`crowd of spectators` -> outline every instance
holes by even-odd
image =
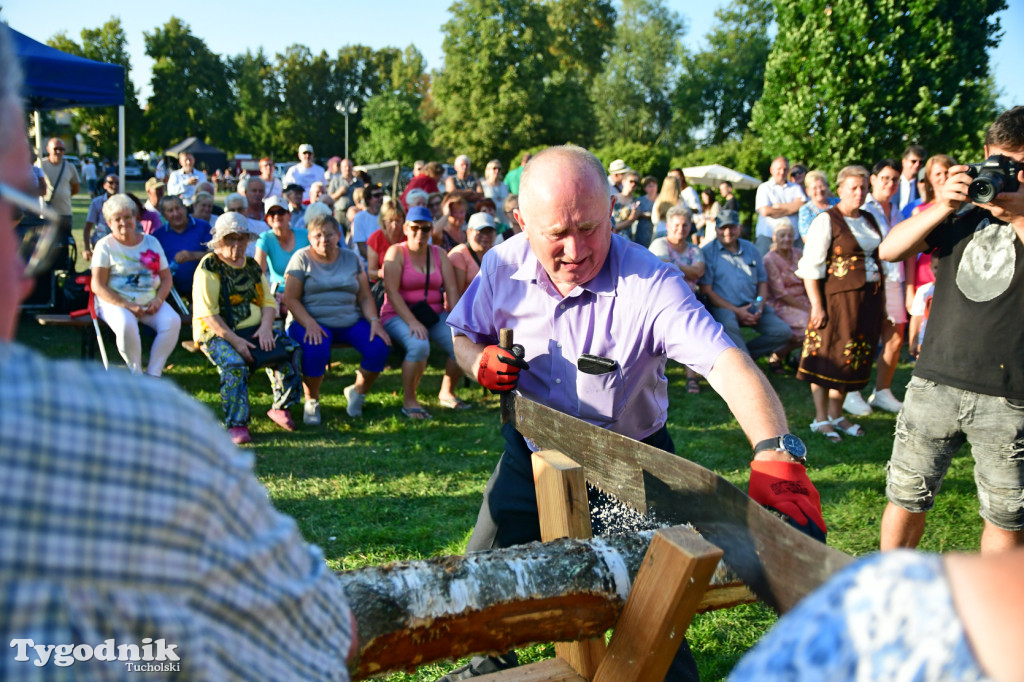
[[[768,371],[793,372],[811,384],[818,413],[810,428],[834,441],[864,432],[842,414],[865,415],[875,408],[895,412],[902,406],[890,386],[910,322],[912,354],[920,352],[930,287],[917,297],[917,288],[932,281],[928,254],[896,264],[881,263],[868,239],[855,256],[832,262],[841,220],[866,227],[878,243],[898,222],[928,207],[955,161],[944,154],[928,158],[919,181],[925,150],[911,145],[900,162],[884,158],[869,171],[846,168],[834,194],[826,174],[777,156],[770,166],[771,178],[756,189],[753,226],[741,224],[738,199],[730,182],[696,190],[677,167],[661,178],[641,174],[619,159],[606,168],[614,233],[647,248],[675,268],[737,346],[755,358],[766,357]],[[437,400],[457,410],[469,406],[454,393],[460,375],[441,322],[480,268],[481,258],[490,248],[517,233],[518,181],[529,154],[506,177],[497,158],[486,163],[483,180],[473,174],[471,159],[460,154],[447,178],[440,162],[417,162],[406,188],[395,198],[355,169],[350,159],[333,156],[319,166],[311,144],[298,146],[298,160],[279,180],[272,157],[259,159],[260,175],[244,173],[220,209],[214,200],[215,189],[187,152],[179,156],[180,169],[146,182],[147,200],[134,217],[161,247],[176,294],[192,299],[196,265],[211,252],[211,234],[220,214],[227,212],[246,221],[246,254],[265,276],[278,327],[303,331],[295,341],[311,359],[302,365],[306,424],[320,424],[319,387],[327,363],[319,357],[335,343],[353,345],[344,333],[367,304],[376,314],[359,318],[372,327],[376,354],[366,354],[355,384],[345,390],[349,415],[361,415],[366,393],[383,366],[377,356],[394,341],[405,350],[403,412],[415,419],[431,417],[416,396],[431,340],[447,355],[449,365]],[[857,336],[858,380],[832,385],[813,369],[824,333],[840,322],[825,301],[837,271],[847,275],[847,263],[860,264],[868,281],[884,291],[882,309],[840,323],[848,328],[877,318],[881,332]],[[105,176],[90,207],[83,237],[91,258],[93,245],[110,233],[103,208],[119,191],[117,175]],[[326,313],[318,302],[325,285],[351,297],[349,314]],[[847,332],[830,363],[850,368],[851,348]],[[342,284],[331,229],[337,229],[338,247],[352,254],[341,259],[353,278]],[[859,392],[877,361],[876,385],[866,402]],[[304,304],[306,278],[313,278],[313,315]],[[700,377],[687,369],[687,392],[700,393]],[[325,284],[312,275],[331,264],[334,282]],[[317,220],[319,248],[310,241],[308,226]],[[310,332],[308,325],[322,317],[332,323]],[[838,209],[849,176],[852,196]],[[414,311],[432,309],[425,324]],[[298,313],[288,309],[289,300],[300,305]],[[820,401],[819,387],[832,386]]]

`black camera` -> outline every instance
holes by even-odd
[[[1017,161],[1002,155],[992,155],[987,158],[985,162],[977,164],[970,164],[967,174],[974,179],[968,189],[968,196],[973,203],[989,203],[1001,192],[1016,192],[1020,186],[1017,177],[1022,167]]]

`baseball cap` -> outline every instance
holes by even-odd
[[[487,228],[496,229],[495,218],[488,213],[481,211],[472,215],[468,222],[467,229],[475,230],[479,231]]]
[[[423,206],[412,206],[409,210],[406,216],[406,222],[433,222],[433,218],[429,210]]]
[[[305,152],[313,153],[314,151],[312,145],[308,144],[301,144],[298,149],[298,153],[301,155]]]
[[[282,209],[287,212],[290,212],[290,207],[287,201],[280,196],[274,195],[275,196],[268,197],[263,200],[265,213],[269,214],[271,208],[277,207]]]
[[[733,210],[721,210],[716,219],[716,228],[720,228],[727,225],[739,225],[739,216],[737,211]]]
[[[151,177],[146,181],[145,186],[145,190],[149,190],[154,189],[160,187],[166,187],[165,183],[155,177]]]

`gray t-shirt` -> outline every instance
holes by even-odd
[[[363,270],[358,255],[345,248],[340,248],[338,256],[333,264],[325,264],[311,258],[309,246],[294,252],[288,264],[284,275],[298,278],[303,284],[302,304],[313,318],[324,327],[337,328],[347,328],[353,326],[361,316],[357,303],[358,284],[357,275]],[[285,326],[290,326],[295,319],[289,311]]]

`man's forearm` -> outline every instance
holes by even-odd
[[[480,358],[486,346],[486,344],[472,342],[469,338],[461,334],[454,333],[453,340],[454,349],[457,362],[461,369],[470,376],[475,378],[478,374]]]
[[[719,355],[707,377],[708,382],[725,401],[752,445],[766,439],[786,434],[789,430],[782,404],[765,376],[756,366],[750,356],[736,348],[730,348]],[[759,459],[774,458],[778,453],[768,451],[759,455]],[[790,459],[784,455],[779,459]]]

